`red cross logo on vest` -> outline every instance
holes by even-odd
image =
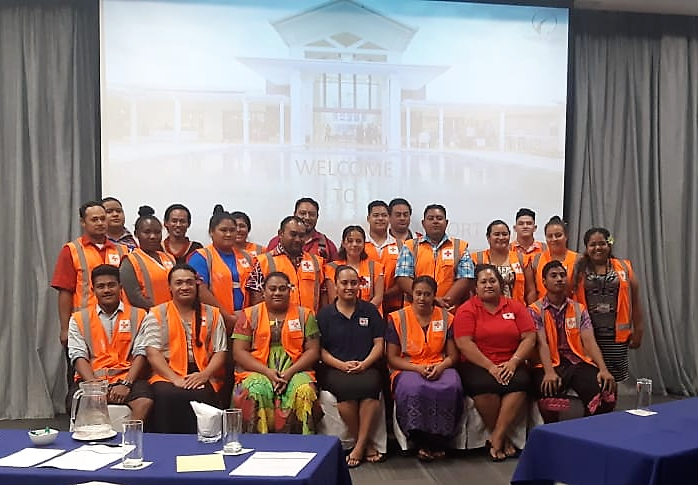
[[[310,272],[313,270],[312,265],[309,261],[303,261],[301,265],[304,272]]]
[[[453,256],[453,251],[450,249],[446,249],[442,251],[442,256],[444,260],[453,260],[454,254]]]

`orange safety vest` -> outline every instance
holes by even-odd
[[[104,260],[98,250],[91,244],[83,244],[83,236],[66,244],[70,251],[74,269],[77,275],[77,282],[75,291],[73,295],[73,311],[77,311],[81,308],[86,308],[97,304],[96,297],[92,291],[90,282],[91,272],[94,268],[102,264],[109,264],[118,267],[124,255],[128,253],[128,247],[121,244],[109,242],[106,245],[106,252]]]
[[[468,242],[455,238],[449,238],[438,250],[438,254],[434,254],[431,243],[424,241],[420,243],[420,238],[415,238],[404,243],[412,253],[414,261],[414,278],[423,275],[433,276],[437,283],[437,292],[436,296],[441,297],[445,295],[452,286],[455,280],[457,265],[468,247]]]
[[[142,292],[152,301],[154,306],[168,301],[172,299],[169,287],[168,278],[169,273],[175,263],[175,258],[169,254],[161,251],[157,251],[158,256],[162,262],[162,264],[146,253],[140,248],[136,248],[125,257],[131,262]]]
[[[304,351],[305,335],[305,330],[307,319],[314,314],[310,309],[300,306],[290,305],[287,311],[285,320],[281,330],[281,342],[284,349],[294,363],[301,357]],[[243,309],[252,330],[252,336],[250,352],[255,359],[264,365],[268,365],[269,354],[271,342],[271,327],[266,303],[262,302],[254,306]],[[237,366],[235,372],[235,382],[239,383],[252,373]],[[311,369],[306,371],[314,381],[315,373]]]
[[[151,312],[159,324],[162,349],[161,350],[170,367],[178,376],[183,377],[188,376],[188,351],[187,338],[184,327],[184,323],[174,303],[170,301],[151,308]],[[194,332],[194,322],[192,322],[192,351],[199,370],[205,370],[214,354],[212,340],[217,328],[220,317],[220,309],[209,305],[201,304],[201,326],[199,338],[203,345],[197,347]],[[224,378],[224,365],[209,379],[213,387],[217,392],[223,386]],[[170,382],[166,378],[154,372],[149,382]]]
[[[418,365],[432,365],[444,361],[446,350],[447,331],[451,326],[454,318],[445,308],[435,307],[432,314],[429,329],[425,333],[414,313],[414,308],[410,306],[394,312],[389,315],[400,340],[401,356],[409,361]],[[390,379],[392,383],[401,370],[399,370],[391,369]]]
[[[573,353],[585,362],[595,365],[591,358],[586,353],[581,339],[581,335],[580,331],[582,314],[585,309],[583,305],[568,298],[565,313],[565,332],[570,349]],[[546,311],[543,317],[544,326],[552,363],[553,367],[560,366],[560,361],[558,343],[558,332],[555,321],[550,312]],[[529,306],[534,312],[540,316],[543,311],[543,299],[540,299]],[[543,364],[537,364],[540,368]]]
[[[324,261],[322,257],[305,252],[297,270],[286,254],[274,255],[269,251],[258,256],[258,261],[263,274],[266,278],[268,274],[278,271],[282,272],[288,276],[291,282],[292,288],[290,296],[290,305],[304,306],[316,312],[319,308],[321,285],[324,281]]]
[[[509,263],[515,275],[514,284],[512,294],[512,298],[517,300],[525,305],[525,282],[524,269],[528,259],[523,254],[513,250],[509,250]],[[486,250],[470,254],[474,264],[487,264],[491,263],[490,250]]]
[[[632,330],[632,290],[630,282],[634,274],[630,261],[614,258],[610,258],[611,264],[619,279],[619,290],[616,308],[615,335],[615,341],[618,343],[624,343],[628,341],[631,336]],[[574,299],[586,306],[586,296],[583,282],[577,282],[577,266],[573,272],[573,279],[575,287]]]
[[[543,278],[542,274],[544,265],[553,260],[550,251],[544,251],[546,252],[539,253],[530,258],[529,261],[534,274],[534,277],[538,298],[541,299],[548,293],[543,284]],[[579,254],[571,250],[567,250],[564,260],[561,261],[567,273],[569,288],[572,289],[573,279],[572,281],[574,267],[576,263],[580,258]]]
[[[254,257],[265,252],[266,252],[266,250],[264,246],[251,242],[247,242],[245,249],[245,251]]]
[[[358,273],[360,278],[364,278],[360,282],[360,293],[359,298],[369,302],[374,297],[375,287],[375,280],[383,271],[383,264],[370,259],[365,259],[361,261]],[[325,265],[325,278],[334,281],[337,268],[342,265],[347,265],[347,262],[342,260],[331,262]]]
[[[122,315],[115,321],[111,337],[107,335],[97,312],[97,306],[81,309],[71,315],[75,321],[88,349],[89,360],[96,378],[105,379],[110,383],[114,383],[126,377],[132,362],[131,353],[135,337],[146,314],[145,310],[124,303]],[[76,381],[81,377],[76,373],[75,377]]]
[[[365,244],[365,251],[371,260],[379,262],[383,265],[384,279],[384,290],[386,291],[395,285],[395,273],[397,262],[399,256],[400,248],[397,243],[392,243],[384,247],[380,256],[376,248],[372,243],[367,241]],[[403,306],[403,294],[401,291],[399,294],[390,298],[384,298],[383,303],[383,308],[398,308]]]
[[[249,304],[247,294],[244,290],[244,286],[254,267],[254,257],[247,252],[234,249],[234,253],[236,260],[236,264],[239,276],[239,281],[233,281],[232,273],[221,257],[217,249],[212,244],[195,251],[205,258],[209,276],[209,287],[211,291],[221,305],[223,311],[231,314],[238,309],[234,308],[234,300],[233,293],[234,289],[242,289],[244,296],[243,307]]]

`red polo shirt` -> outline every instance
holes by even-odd
[[[483,354],[496,365],[506,362],[511,358],[517,349],[521,340],[521,334],[525,332],[535,332],[535,326],[532,318],[526,307],[518,301],[501,296],[499,305],[492,314],[484,307],[482,301],[476,295],[459,307],[456,313],[453,324],[455,338],[470,336]]]

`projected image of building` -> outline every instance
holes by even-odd
[[[237,56],[235,60],[264,78],[263,93],[195,90],[154,90],[131,86],[111,86],[107,101],[112,105],[111,136],[121,140],[154,140],[173,139],[182,141],[244,145],[273,144],[291,146],[358,146],[364,149],[393,150],[402,149],[458,151],[465,150],[510,152],[563,157],[565,104],[544,106],[510,105],[453,103],[428,90],[429,83],[450,69],[448,65],[404,64],[401,59],[420,28],[407,25],[353,0],[334,0],[269,23],[288,49],[285,57],[255,57]]]

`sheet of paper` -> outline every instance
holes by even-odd
[[[180,456],[176,456],[177,472],[213,471],[223,471],[227,468],[222,454],[213,454]]]
[[[50,467],[64,469],[86,471],[95,471],[123,458],[124,450],[120,447],[112,447],[104,445],[84,445],[38,466],[40,467]]]
[[[316,455],[316,453],[306,452],[256,452],[238,467],[229,473],[233,476],[286,476],[295,477]]]
[[[626,410],[626,412],[635,415],[644,417],[653,415],[657,414],[657,412],[644,409],[632,409],[630,410]]]
[[[65,450],[59,449],[35,448],[24,448],[24,449],[2,458],[0,458],[0,466],[13,467],[31,467],[50,459],[65,452]]]

